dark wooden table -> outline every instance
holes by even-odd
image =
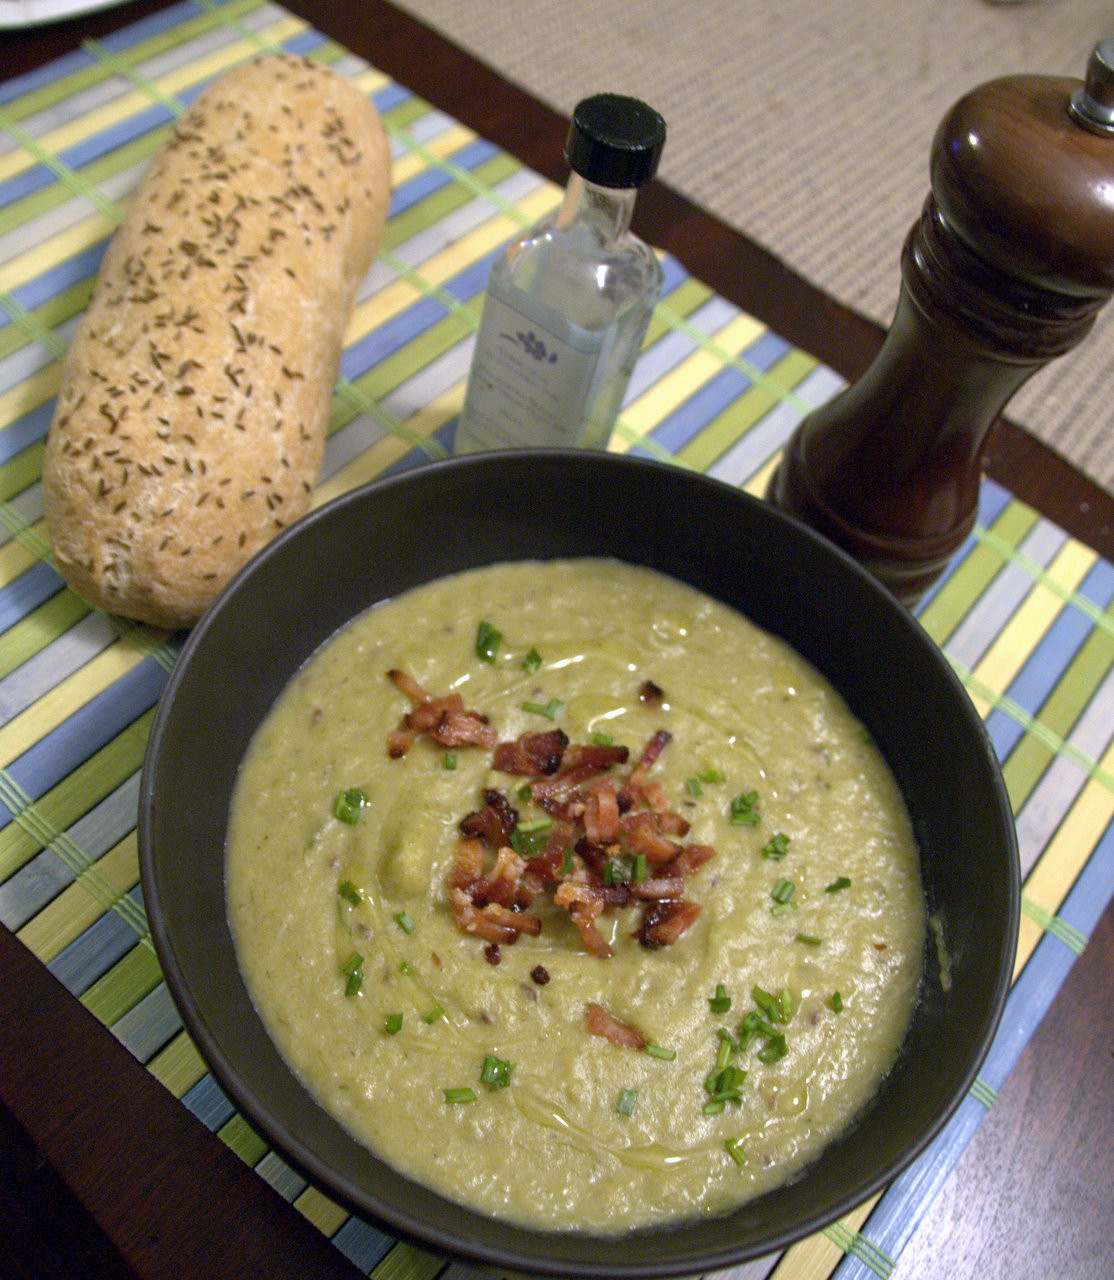
[[[7,930],[0,928],[0,1275],[18,1280],[107,1276],[207,1280],[354,1277],[360,1272],[166,1091]],[[1025,1280],[1057,1274],[1076,1280],[1114,1276],[1114,906],[1110,906],[1022,1058],[899,1262],[896,1276]],[[431,102],[550,178],[563,183],[566,121],[384,0],[285,0],[287,7]],[[850,379],[866,367],[882,340],[880,328],[826,296],[756,244],[657,182],[639,196],[636,229],[717,291]],[[988,473],[1102,555],[1114,559],[1114,500],[1019,426],[1003,420],[992,431],[986,459]],[[0,68],[6,77],[19,74],[167,5],[171,0],[137,0],[129,5],[48,27],[0,34]]]

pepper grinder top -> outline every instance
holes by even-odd
[[[944,115],[934,137],[930,162],[931,191],[901,253],[902,289],[893,322],[876,360],[859,380],[799,424],[771,485],[770,498],[843,546],[910,604],[939,576],[975,522],[984,441],[990,426],[1020,385],[1051,359],[1072,349],[1085,337],[1114,291],[1114,38],[1095,46],[1083,80],[1027,74],[1005,77],[973,88]]]

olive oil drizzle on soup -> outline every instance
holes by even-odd
[[[604,559],[494,565],[422,586],[359,617],[327,643],[294,678],[256,734],[236,782],[227,846],[227,901],[239,960],[254,1003],[281,1052],[318,1102],[387,1162],[452,1199],[525,1225],[604,1232],[724,1211],[794,1176],[863,1110],[896,1056],[916,1000],[926,922],[917,851],[903,803],[882,758],[836,693],[795,653],[723,605],[654,572]],[[547,892],[526,908],[540,927],[503,944],[464,930],[449,891],[464,819],[496,791],[512,806],[521,867],[537,855],[553,817],[530,798],[530,779],[499,772],[487,745],[447,745],[422,732],[394,759],[386,744],[415,706],[388,672],[401,672],[432,697],[454,694],[505,743],[559,728],[571,744],[623,744],[631,753],[605,792],[620,795],[640,752],[663,730],[670,737],[646,773],[653,799],[684,820],[672,840],[705,851],[682,881],[693,917],[671,942],[649,947],[639,933],[646,903],[624,896],[657,872],[618,842],[604,880],[629,887],[592,920],[610,955],[593,954],[571,912]],[[593,1008],[636,1035],[629,1045],[591,1029]],[[562,875],[591,879],[573,847],[563,857]]]

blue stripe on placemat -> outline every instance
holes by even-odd
[[[46,967],[76,996],[80,996],[101,976],[137,944],[136,929],[117,912],[109,910],[47,963]],[[127,895],[138,907],[142,905],[142,895],[138,886]]]

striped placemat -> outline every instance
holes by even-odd
[[[387,471],[445,455],[461,400],[490,256],[510,234],[556,204],[555,187],[280,8],[257,0],[189,0],[0,88],[0,918],[161,1082],[366,1271],[380,1280],[475,1274],[389,1238],[309,1186],[263,1145],[218,1088],[182,1027],[154,958],[138,882],[135,822],[141,756],[153,711],[177,652],[174,637],[92,611],[63,586],[51,563],[38,480],[59,366],[129,193],[174,119],[210,79],[261,49],[285,48],[336,65],[375,99],[393,142],[395,191],[385,245],[362,290],[346,344],[317,502]],[[843,1221],[782,1253],[721,1274],[735,1279],[886,1276],[1011,1070],[1114,890],[1114,567],[994,484],[985,484],[978,527],[951,569],[921,606],[920,617],[957,669],[990,728],[1017,815],[1025,879],[1020,946],[1003,1027],[969,1097],[931,1149],[882,1195]],[[675,461],[759,493],[792,426],[841,386],[836,375],[665,259],[665,287],[611,447]]]

